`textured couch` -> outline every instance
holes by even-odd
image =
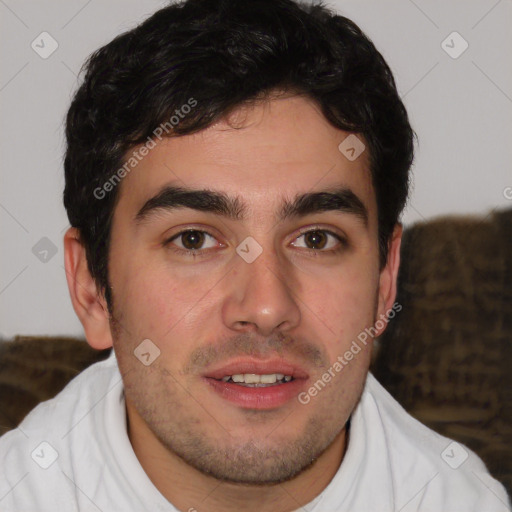
[[[389,327],[380,340],[373,366],[373,374],[411,414],[434,430],[469,446],[485,461],[491,473],[506,486],[508,493],[512,494],[512,208],[483,217],[445,217],[411,226],[404,234],[397,300],[403,305],[402,311],[390,322]]]
[[[374,374],[397,400],[415,417],[440,433],[468,445],[485,461],[492,474],[512,492],[512,209],[478,217],[446,217],[417,224],[405,230],[397,300],[403,308],[390,323],[385,333],[377,342],[371,369]],[[66,338],[31,338],[17,337],[13,342],[0,343],[0,434],[15,427],[36,404],[54,396],[72,378],[89,365],[108,356],[109,351],[96,352],[81,340]]]

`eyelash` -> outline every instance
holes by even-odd
[[[346,239],[340,235],[329,230],[318,227],[313,227],[300,232],[297,238],[298,238],[310,232],[321,232],[333,236],[339,243],[338,247],[329,250],[313,249],[305,249],[315,257],[320,253],[331,255],[337,254],[348,247],[348,243]],[[182,249],[170,246],[171,242],[186,233],[192,231],[203,233],[214,238],[216,237],[208,231],[201,229],[186,229],[175,234],[164,242],[163,246],[171,248],[172,251],[180,255],[189,256],[193,258],[202,257],[207,257],[210,253],[202,249],[192,250]]]

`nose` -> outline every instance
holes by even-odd
[[[278,255],[270,249],[265,249],[255,261],[248,263],[241,259],[237,260],[232,274],[230,287],[223,306],[223,320],[226,326],[237,331],[243,331],[252,330],[263,336],[269,336],[273,331],[288,332],[300,324],[301,314],[294,290],[297,286],[293,282],[291,268],[286,266],[286,261],[279,261]]]

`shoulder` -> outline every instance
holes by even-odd
[[[72,433],[76,425],[96,421],[94,412],[102,398],[121,380],[115,358],[112,354],[108,359],[90,366],[76,377],[54,398],[41,403],[30,412],[17,428],[6,433],[0,439],[0,510],[27,510],[36,503],[48,507],[56,497],[51,495],[52,485],[66,480],[61,467],[69,466],[70,449],[69,445],[74,443]],[[67,490],[63,485],[59,491],[59,506],[67,502],[74,511],[74,491],[71,484]],[[94,451],[92,439],[88,450]]]
[[[403,512],[410,510],[434,510],[440,506],[446,512],[451,510],[508,511],[509,502],[504,487],[491,476],[482,460],[466,446],[435,432],[411,416],[383,387],[369,372],[362,400],[366,414],[378,419],[383,432],[390,467],[396,487],[396,499],[398,507],[403,507]]]
[[[20,424],[18,428],[11,431],[0,437],[0,453],[2,453],[1,448],[15,439],[23,432],[25,437],[46,432],[54,433],[56,429],[64,435],[64,428],[72,426],[74,422],[79,420],[82,414],[93,407],[101,397],[105,395],[112,386],[121,381],[115,357],[113,353],[105,360],[94,364],[87,368],[68,383],[64,389],[53,398],[37,405],[25,418]]]

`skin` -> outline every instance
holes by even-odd
[[[337,148],[348,134],[329,125],[313,101],[301,96],[275,97],[238,109],[225,119],[196,134],[162,140],[122,182],[113,220],[108,275],[114,298],[113,319],[109,315],[103,295],[88,272],[85,252],[73,227],[65,235],[65,262],[71,298],[91,346],[98,348],[114,347],[125,386],[129,438],[140,463],[159,491],[180,510],[237,511],[292,511],[310,502],[328,485],[338,469],[347,446],[346,423],[360,397],[371,361],[371,341],[306,406],[293,399],[276,409],[260,411],[240,407],[215,394],[199,375],[214,359],[218,363],[249,354],[262,359],[277,355],[300,365],[309,375],[306,391],[347,350],[357,335],[393,306],[395,298],[402,226],[397,225],[392,237],[386,267],[379,269],[376,199],[368,167],[368,150],[351,162]],[[245,220],[234,220],[190,209],[160,210],[137,225],[133,218],[145,202],[169,184],[220,191],[239,197],[249,207]],[[341,185],[351,189],[369,211],[367,225],[353,214],[328,211],[276,222],[274,217],[284,198]],[[209,231],[215,237],[204,240],[203,257],[183,256],[171,250],[185,247],[183,236],[164,246],[164,242],[185,228]],[[160,357],[146,367],[132,353],[143,339],[150,339],[160,349]],[[253,263],[246,263],[235,250],[248,235],[254,238],[264,251]],[[300,230],[330,230],[346,238],[347,246],[329,236],[316,246]]]

